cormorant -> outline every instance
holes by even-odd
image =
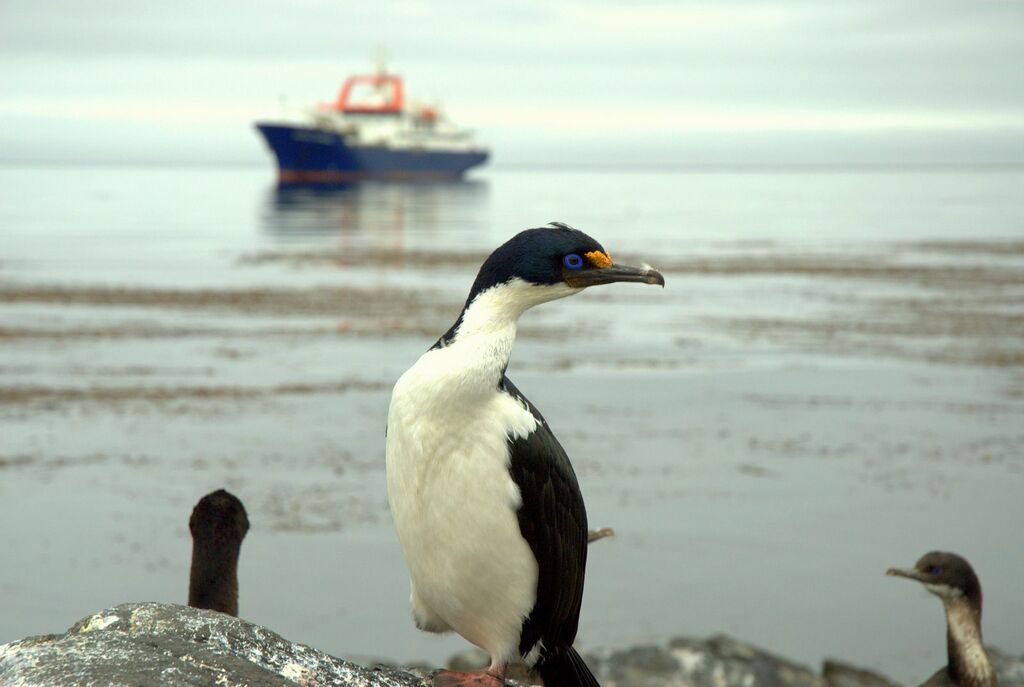
[[[188,599],[188,606],[219,611],[234,616],[238,615],[238,594],[237,565],[241,543],[249,528],[247,515],[242,502],[223,488],[205,495],[193,509],[189,522],[189,528],[193,538],[193,546]]]
[[[933,551],[926,554],[910,569],[889,568],[886,575],[903,577],[921,582],[926,589],[942,600],[947,620],[947,645],[948,663],[923,683],[921,687],[995,687],[996,677],[982,643],[981,621],[982,609],[982,592],[979,580],[968,561],[953,553]]]
[[[652,268],[617,265],[597,240],[563,223],[523,231],[493,252],[482,265],[456,323],[395,383],[388,416],[386,460],[389,502],[410,575],[412,613],[418,628],[433,632],[455,631],[489,653],[491,662],[486,672],[474,674],[439,671],[434,680],[436,685],[501,685],[508,662],[519,656],[535,668],[549,687],[595,687],[598,683],[573,646],[582,600],[588,538],[586,510],[570,460],[540,413],[505,375],[519,318],[528,308],[602,284],[629,282],[664,285],[664,277]]]

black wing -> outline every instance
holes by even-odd
[[[568,457],[540,414],[507,378],[502,379],[502,389],[523,402],[538,421],[537,429],[526,438],[509,439],[511,476],[520,489],[522,505],[517,514],[521,533],[531,548],[538,564],[539,574],[535,605],[524,623],[519,650],[524,656],[541,640],[546,650],[538,661],[544,662],[544,654],[571,646],[576,635],[584,585],[588,531],[586,511],[576,477]]]

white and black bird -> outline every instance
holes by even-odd
[[[947,620],[947,664],[923,683],[920,687],[995,687],[996,677],[982,642],[981,624],[982,608],[982,592],[979,579],[968,561],[953,553],[933,551],[926,554],[910,569],[889,568],[887,575],[903,577],[921,582],[926,589],[942,600]]]
[[[389,502],[410,575],[412,615],[419,629],[434,632],[455,631],[490,654],[491,664],[483,673],[470,674],[442,671],[435,676],[435,685],[501,685],[508,662],[523,657],[550,687],[592,687],[599,684],[573,647],[583,593],[588,537],[587,515],[575,474],[566,453],[541,415],[505,375],[520,316],[529,308],[603,283],[630,282],[664,285],[664,276],[652,269],[616,265],[597,240],[560,222],[522,232],[494,251],[483,264],[456,323],[395,383],[388,416],[386,460]]]

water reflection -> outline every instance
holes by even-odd
[[[411,246],[439,231],[472,230],[487,214],[489,191],[487,182],[475,180],[441,183],[375,182],[329,186],[272,186],[265,194],[260,219],[261,230],[276,241],[297,242],[365,243],[378,246],[399,247]]]

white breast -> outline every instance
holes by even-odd
[[[389,502],[411,578],[413,612],[422,626],[434,629],[450,628],[503,661],[517,655],[522,622],[534,605],[538,573],[536,560],[519,530],[516,512],[521,502],[518,487],[510,477],[507,437],[526,436],[536,428],[536,419],[520,402],[497,389],[495,371],[504,366],[493,346],[477,347],[464,343],[426,352],[400,379],[394,389],[389,412],[386,457]]]

